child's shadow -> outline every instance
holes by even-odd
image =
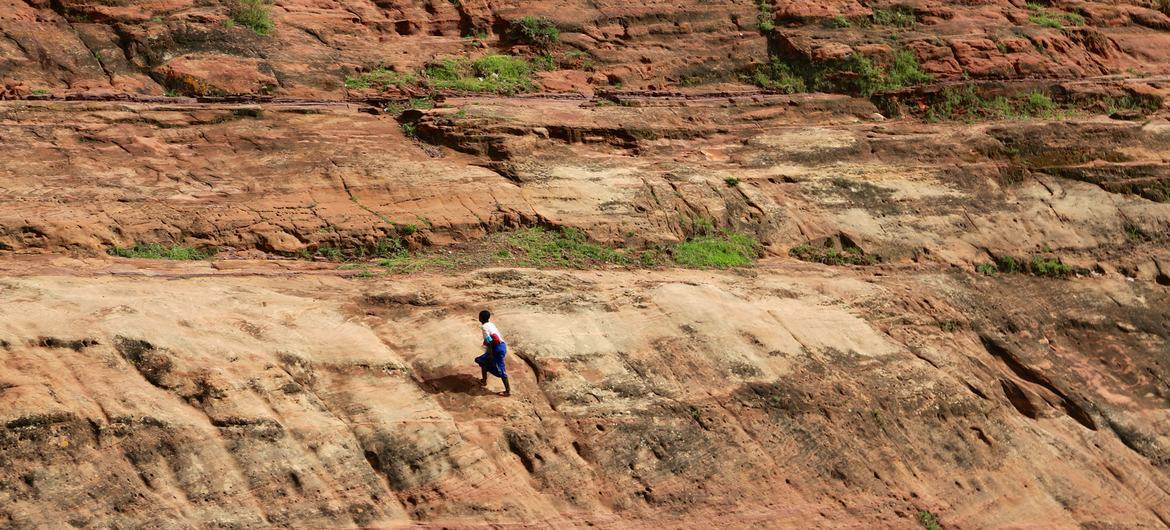
[[[460,393],[475,396],[490,395],[494,393],[482,386],[479,379],[473,375],[465,374],[454,374],[450,375],[422,381],[421,387],[430,394],[445,393]]]

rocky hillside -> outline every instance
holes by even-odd
[[[1170,7],[1164,3],[1015,3],[366,1],[0,0],[0,456],[0,528],[270,528],[711,527],[1008,528],[1170,528],[1170,215]],[[490,307],[509,344],[513,397],[479,386],[477,311]]]

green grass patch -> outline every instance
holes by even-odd
[[[345,78],[345,85],[346,89],[361,90],[368,89],[374,87],[384,90],[392,87],[401,88],[414,83],[419,79],[416,74],[408,72],[397,72],[386,69],[382,67],[379,67],[369,71]]]
[[[259,35],[269,35],[274,28],[274,23],[271,18],[270,9],[270,0],[232,0],[229,5],[229,18],[235,23],[248,28]]]
[[[846,246],[838,250],[832,241],[826,241],[824,245],[818,246],[807,243],[789,249],[789,255],[803,261],[819,263],[829,265],[874,265],[879,261],[873,256],[866,255],[860,248]]]
[[[131,247],[119,247],[115,246],[108,250],[109,255],[127,258],[175,260],[202,260],[207,259],[214,255],[212,251],[177,245],[169,246],[153,243],[145,243],[139,242]]]
[[[555,266],[560,267],[581,268],[601,264],[627,264],[632,261],[623,251],[591,243],[584,232],[578,229],[569,227],[551,231],[541,227],[533,227],[512,232],[505,236],[505,242],[510,246],[509,253],[526,265],[537,267]]]
[[[431,87],[435,89],[446,89],[473,92],[486,92],[508,94],[532,90],[536,87],[532,80],[533,66],[522,58],[504,55],[489,55],[478,59],[454,58],[444,59],[426,67],[426,76]]]
[[[50,94],[50,90],[46,89],[35,89],[31,91],[31,94],[36,95],[45,95]]]
[[[706,268],[725,268],[750,266],[759,255],[759,242],[751,236],[726,232],[713,235],[705,235],[694,237],[687,241],[680,243],[673,248],[672,257],[676,263],[685,267]]]
[[[1033,256],[1029,259],[1022,259],[1011,256],[1000,256],[992,263],[984,263],[976,265],[976,273],[992,276],[998,273],[1009,274],[1027,274],[1055,278],[1066,278],[1075,274],[1085,273],[1089,271],[1076,269],[1062,262],[1058,259],[1045,256]]]
[[[1034,3],[1027,3],[1027,8],[1030,13],[1028,19],[1031,23],[1046,27],[1057,29],[1063,29],[1065,25],[1076,26],[1080,26],[1084,25],[1084,19],[1081,15],[1074,13],[1068,13],[1051,11],[1042,5]]]

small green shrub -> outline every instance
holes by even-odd
[[[737,186],[740,182],[738,178],[734,177],[727,177],[723,180],[728,187],[733,187]]]
[[[349,89],[361,90],[376,87],[384,90],[393,87],[402,88],[417,81],[417,75],[407,72],[397,72],[379,67],[369,71],[345,78],[345,87]]]
[[[1003,273],[1014,273],[1023,272],[1024,270],[1023,266],[1012,256],[1001,256],[996,261],[996,265],[998,270]]]
[[[546,54],[536,56],[532,60],[532,65],[535,70],[540,71],[552,71],[557,69],[557,61],[552,55]]]
[[[826,241],[824,246],[818,247],[807,243],[796,246],[789,250],[789,255],[801,260],[829,265],[872,265],[878,262],[874,256],[865,255],[859,248],[846,246],[842,250],[838,251],[831,241]]]
[[[716,268],[742,267],[751,265],[759,253],[759,242],[754,238],[747,235],[724,232],[713,236],[700,236],[678,244],[673,250],[673,258],[677,264],[687,267],[707,268],[711,267]]]
[[[1040,115],[1052,112],[1055,108],[1055,104],[1051,98],[1045,94],[1040,92],[1030,92],[1026,97],[1024,103],[1024,110],[1032,115]]]
[[[407,122],[401,124],[401,128],[404,134],[408,137],[413,139],[417,138],[417,125],[413,123]]]
[[[512,28],[514,40],[540,48],[547,49],[559,42],[560,32],[554,22],[546,18],[540,17],[527,16],[514,23]]]
[[[1060,262],[1059,260],[1037,256],[1033,258],[1031,272],[1039,276],[1058,277],[1064,277],[1070,275],[1073,271],[1071,267]]]
[[[337,247],[329,245],[320,245],[311,256],[307,251],[301,253],[301,257],[317,256],[332,261],[345,261],[374,258],[387,259],[397,259],[410,255],[403,240],[397,237],[385,237],[377,240],[371,244],[342,247]]]
[[[229,5],[229,16],[235,23],[248,28],[259,35],[268,35],[275,28],[270,13],[270,0],[232,0]]]
[[[683,230],[687,233],[689,237],[708,236],[714,235],[716,232],[713,219],[702,216],[685,219],[682,225]]]
[[[757,0],[757,27],[760,32],[765,34],[772,32],[775,28],[774,20],[775,18],[770,0]]]
[[[937,515],[927,510],[920,510],[918,513],[918,519],[923,528],[927,530],[942,530],[941,524]]]
[[[805,80],[794,73],[791,67],[777,57],[773,57],[769,63],[759,66],[753,74],[751,79],[753,83],[762,88],[787,93],[797,93],[806,91],[806,85]]]
[[[981,263],[976,266],[976,272],[986,275],[991,276],[995,275],[999,271],[995,264],[989,263]]]
[[[127,258],[181,260],[202,260],[210,258],[213,252],[196,248],[176,245],[168,246],[152,243],[144,243],[140,242],[131,247],[113,247],[107,251],[110,255]]]
[[[896,90],[919,83],[931,80],[933,76],[923,70],[914,53],[904,50],[895,52],[894,60],[888,68],[874,63],[870,58],[856,52],[843,59],[831,63],[819,69],[814,75],[815,80],[814,85],[817,89],[850,93],[857,93],[867,97],[879,92]]]
[[[503,55],[489,55],[472,61],[465,58],[448,58],[426,67],[427,82],[435,89],[449,89],[473,92],[491,92],[508,94],[535,89],[535,85],[532,81],[533,68],[528,62],[521,58]]]

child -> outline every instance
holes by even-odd
[[[510,396],[510,387],[504,360],[507,350],[506,345],[499,331],[493,323],[489,322],[491,314],[488,310],[484,310],[479,313],[479,320],[482,325],[483,341],[486,350],[483,355],[476,357],[475,361],[481,368],[482,379],[480,385],[487,386],[487,376],[488,372],[502,379],[505,390],[498,395],[505,396]]]

